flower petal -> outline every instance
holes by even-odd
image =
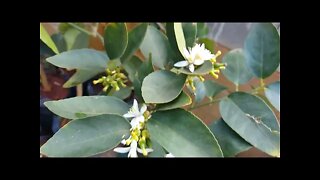
[[[189,62],[188,64],[188,61],[180,61],[174,64],[175,67],[183,67],[188,66]]]
[[[143,115],[143,113],[147,110],[147,106],[144,104],[143,104],[140,110],[140,114]]]
[[[139,113],[139,109],[137,100],[135,99],[134,98],[133,107],[132,105],[132,110],[134,114],[138,114]]]
[[[130,147],[130,151],[129,152],[128,157],[138,157],[137,154],[137,141],[133,140],[131,143]]]
[[[195,67],[194,66],[193,64],[190,64],[189,67],[190,72],[194,72]]]
[[[131,118],[136,116],[136,115],[130,112],[127,113],[122,116],[126,118]]]
[[[114,151],[120,153],[125,153],[129,152],[130,148],[131,147],[118,147],[113,150]]]
[[[168,154],[167,154],[164,156],[168,158],[169,157],[176,157],[174,156],[170,153]]]
[[[202,59],[196,59],[194,62],[195,65],[200,65],[204,63],[204,60]]]
[[[126,140],[124,138],[121,142],[121,144],[125,145],[126,144]]]
[[[139,127],[139,119],[135,118],[131,120],[130,124],[132,128],[132,129],[136,129],[134,128]]]

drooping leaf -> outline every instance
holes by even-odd
[[[69,119],[75,119],[80,118],[75,115],[81,113],[87,117],[91,116],[95,116],[103,114],[113,114],[122,115],[128,112],[129,106],[124,102],[118,98],[110,96],[81,96],[61,100],[53,101],[48,101],[44,103],[47,108],[54,113],[62,117]]]
[[[55,44],[52,40],[50,36],[46,30],[40,22],[40,39],[50,48],[57,54],[59,54],[59,52]]]
[[[121,99],[125,99],[127,98],[131,95],[132,91],[132,88],[130,87],[123,87],[125,88],[120,88],[120,90],[118,91],[116,91],[110,95]]]
[[[216,139],[207,126],[199,119],[189,112],[182,109],[173,109],[175,110],[161,111],[152,114],[152,116],[147,123],[147,127],[149,130],[151,138],[155,139],[159,144],[176,157],[222,157],[223,155],[220,147]]]
[[[275,72],[280,62],[280,37],[275,27],[270,23],[258,23],[253,25],[253,26],[246,38],[244,44],[244,49],[246,60],[247,65],[252,71],[254,75],[260,78],[265,78],[269,76],[274,72]]]
[[[55,33],[57,34],[53,34],[51,37],[57,48],[60,53],[65,51],[67,50],[67,46],[64,36],[60,33]]]
[[[156,109],[158,110],[156,111],[161,111],[173,109],[178,108],[191,104],[192,100],[190,96],[184,92],[182,91],[178,97],[172,101],[168,103],[162,104],[157,105]]]
[[[253,78],[253,74],[252,74],[250,69],[246,66],[246,63],[243,51],[242,49],[235,49],[230,51],[223,57],[222,61],[223,63],[227,63],[227,68],[223,70],[222,71],[222,72],[226,78],[233,82],[235,85],[244,84],[248,82],[249,80]]]
[[[184,59],[183,54],[183,48],[187,47],[186,46],[186,44],[185,40],[181,23],[166,23],[166,34],[168,38],[169,44],[172,50],[172,57],[175,58],[175,63]]]
[[[213,97],[217,95],[224,90],[228,88],[214,81],[210,80],[206,80],[205,82],[204,80],[204,83],[206,91],[206,96],[211,97]]]
[[[104,34],[104,45],[107,53],[111,60],[112,59],[116,59],[121,57],[125,51],[128,43],[128,35],[127,28],[125,24],[126,23],[108,23],[108,24],[105,29]]]
[[[221,119],[214,121],[209,127],[212,133],[214,134],[218,141],[225,157],[233,157],[239,153],[248,150],[253,147],[249,143],[242,138],[234,131]]]
[[[166,103],[171,101],[175,99],[180,93],[181,92],[185,82],[186,78],[186,76],[182,74],[178,75],[172,72],[164,70],[160,70],[152,73],[147,76],[143,81],[141,89],[143,98],[146,103]]]
[[[153,65],[162,69],[165,69],[165,67],[168,63],[169,59],[168,58],[168,53],[169,45],[167,37],[160,31],[156,29],[156,28],[152,26],[148,26],[143,42],[142,42],[140,47],[142,54],[146,57],[148,57],[150,52],[152,55],[152,63]]]
[[[278,82],[275,82],[267,86],[266,85],[265,94],[270,103],[280,112],[280,81],[276,81]]]
[[[64,68],[73,69],[79,69],[91,71],[102,72],[105,70],[107,63],[108,59],[109,60],[108,56],[104,53],[91,49],[80,49],[76,50],[72,50],[47,58],[46,60],[50,63],[56,66]]]
[[[220,112],[224,121],[236,132],[244,139],[251,144],[257,148],[267,153],[272,156],[280,157],[280,127],[275,115],[269,107],[265,103],[262,99],[256,96],[247,93],[241,92],[236,92],[231,94],[220,102]]]
[[[197,103],[202,101],[206,95],[206,88],[204,84],[205,83],[201,81],[197,78],[195,78],[194,81],[194,85],[196,89],[195,92],[195,100]]]
[[[121,141],[123,137],[127,138],[130,133],[130,125],[128,121],[121,116],[108,114],[104,114],[102,115],[89,117],[72,121],[63,127],[51,138],[40,148],[40,153],[50,157],[85,157],[95,155],[109,150],[117,146]]]

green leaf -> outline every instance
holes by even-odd
[[[272,156],[280,157],[280,127],[275,115],[269,107],[265,103],[262,99],[256,96],[247,93],[241,92],[236,92],[231,94],[220,102],[220,112],[224,121],[236,132],[244,139],[251,144],[257,148],[263,151]],[[254,121],[255,118],[258,122]]]
[[[148,127],[150,133],[150,137],[156,140],[159,144],[176,157],[223,157],[222,152],[218,143],[216,139],[207,126],[199,119],[189,112],[182,109],[173,109],[175,110],[162,111],[153,113],[147,124],[147,129]]]
[[[139,102],[144,102],[143,97],[142,99],[142,94],[141,90],[142,84],[143,81],[146,76],[153,72],[153,69],[151,57],[150,58],[145,60],[141,65],[135,75],[133,83],[134,89],[134,93],[136,97]]]
[[[205,75],[209,73],[212,69],[213,67],[211,62],[209,61],[205,61],[202,65],[198,66],[196,66],[194,71],[192,74],[190,71],[186,66],[186,68],[182,68],[176,69],[178,68],[173,68],[173,71],[177,71],[176,72],[185,74],[190,75]]]
[[[50,36],[41,23],[40,24],[40,39],[49,47],[57,54],[59,54],[59,52],[55,44],[52,40]]]
[[[89,44],[89,35],[85,33],[81,32],[78,30],[72,27],[71,27],[64,33],[64,37],[66,42],[67,48],[67,50],[72,50],[77,49],[88,48]]]
[[[198,21],[197,26],[197,37],[200,38],[207,36],[207,35],[209,31],[209,30],[206,24],[204,23],[199,23]]]
[[[279,65],[280,61],[280,37],[275,27],[270,23],[256,23],[252,28],[246,38],[244,44],[244,49],[246,60],[247,66],[251,69],[255,76],[263,79],[271,75],[276,70]]]
[[[87,70],[83,70],[79,69],[75,71],[77,72],[73,74],[72,77],[69,78],[67,82],[65,82],[63,86],[64,88],[68,88],[76,86],[92,78],[98,74],[99,74],[99,72]]]
[[[245,57],[242,49],[238,48],[240,49],[235,49],[230,51],[223,57],[222,61],[223,63],[227,63],[227,67],[224,71],[223,69],[222,72],[226,78],[233,82],[235,85],[244,84],[248,82],[249,80],[253,78],[253,73],[252,75],[251,71],[246,65]]]
[[[176,58],[175,59],[176,62],[180,61],[184,59],[183,54],[183,48],[187,47],[186,46],[186,44],[185,40],[181,23],[166,23],[166,34],[168,38],[169,44],[172,50],[172,58]]]
[[[128,112],[129,106],[124,102],[118,98],[109,96],[82,96],[80,97],[75,97],[61,100],[53,101],[48,101],[44,103],[47,108],[54,113],[62,117],[69,119],[77,119],[76,113],[80,113],[84,114],[88,117],[91,116],[95,116],[103,114],[113,114],[122,115]]]
[[[124,53],[121,58],[121,61],[122,63],[131,58],[139,47],[143,40],[145,36],[147,29],[148,26],[147,23],[141,23],[141,24],[137,26],[128,33],[128,44],[126,49]]]
[[[127,98],[131,95],[132,91],[132,88],[130,87],[123,87],[125,88],[120,88],[120,90],[118,91],[116,91],[112,94],[110,95],[121,99],[125,99]]]
[[[190,96],[184,92],[182,91],[178,97],[172,101],[168,103],[162,104],[157,105],[156,109],[159,111],[161,111],[173,109],[178,108],[191,104],[192,100]]]
[[[214,121],[209,127],[211,131],[215,136],[217,139],[225,157],[233,157],[239,153],[245,151],[249,150],[252,146],[235,132],[221,119]]]
[[[53,34],[51,37],[57,48],[59,52],[63,52],[67,50],[67,46],[64,36],[60,33],[55,33],[57,34]]]
[[[181,92],[185,82],[186,78],[186,76],[182,74],[178,75],[169,71],[164,70],[160,70],[152,73],[147,76],[143,81],[141,89],[143,98],[146,103],[166,103],[171,101],[175,99],[180,93]]]
[[[276,81],[278,82],[275,82],[267,86],[265,90],[265,94],[270,103],[280,112],[280,81]]]
[[[52,64],[59,67],[71,69],[79,69],[91,71],[102,72],[105,70],[107,63],[108,59],[109,60],[108,56],[104,53],[91,49],[80,49],[78,50],[72,50],[47,58],[46,60]]]
[[[215,82],[211,80],[206,80],[204,83],[206,91],[206,95],[209,97],[213,97],[217,95],[224,90],[228,88],[224,86],[219,84],[220,83]]]
[[[103,115],[89,117],[72,121],[63,127],[51,138],[40,148],[40,153],[50,157],[85,157],[95,155],[109,150],[117,146],[121,141],[123,137],[128,137],[130,133],[130,125],[127,120],[122,117],[118,115],[105,114]]]
[[[215,54],[214,53],[215,42],[211,39],[207,38],[200,38],[199,40],[198,38],[198,43],[201,44],[203,43],[204,44],[206,49],[208,49],[211,53]]]
[[[167,37],[160,31],[156,29],[156,28],[152,26],[148,26],[147,31],[145,35],[145,37],[140,47],[142,54],[146,57],[148,57],[150,52],[152,55],[152,64],[162,69],[166,68],[165,67],[168,63],[168,52],[169,46]]]
[[[109,23],[106,27],[104,33],[104,45],[107,53],[111,60],[112,59],[120,58],[123,54],[124,53],[128,43],[128,35],[127,28],[125,24],[126,23]]]
[[[132,83],[134,80],[135,75],[140,66],[141,66],[142,62],[137,56],[132,56],[131,59],[126,61],[122,64],[125,70],[128,74],[128,77]]]
[[[166,154],[162,146],[153,139],[151,139],[153,152],[152,152],[147,156],[150,157],[161,157],[163,158]]]
[[[81,32],[76,36],[76,37],[74,42],[70,50],[79,49],[88,48],[89,46],[89,35],[85,33]]]
[[[186,46],[189,47],[193,47],[196,39],[197,29],[197,23],[182,23],[182,26],[185,39],[186,43]]]
[[[197,103],[202,101],[204,98],[206,94],[206,88],[204,84],[205,83],[201,81],[197,78],[195,78],[194,81],[194,85],[196,89],[195,94],[195,100]]]

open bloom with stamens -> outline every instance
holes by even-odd
[[[209,60],[215,57],[216,56],[209,51],[210,50],[205,49],[205,48],[204,44],[198,45],[200,44],[196,44],[195,46],[191,48],[189,46],[188,51],[185,47],[183,54],[183,55],[185,59],[184,61],[180,61],[174,64],[175,67],[188,67],[190,71],[190,72],[194,72],[195,68],[195,64],[197,66],[201,65],[207,60]]]
[[[132,127],[132,129],[139,128],[137,129],[141,129],[140,124],[140,122],[144,122],[145,120],[144,116],[143,115],[146,110],[147,110],[147,107],[144,103],[142,106],[139,112],[139,109],[138,104],[136,99],[134,99],[133,105],[130,109],[128,113],[124,114],[123,117],[128,118],[133,118],[130,123]]]
[[[142,149],[141,149],[137,147],[138,145],[137,141],[133,139],[131,142],[130,147],[118,147],[114,149],[115,152],[122,153],[128,153],[128,157],[138,157],[137,152],[141,153],[141,154],[143,153]],[[153,152],[153,149],[149,148],[146,148],[147,153],[152,152]],[[125,145],[126,144],[126,140],[125,139],[120,142]]]

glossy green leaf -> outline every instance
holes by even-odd
[[[262,99],[256,96],[247,93],[241,92],[236,92],[231,94],[220,102],[220,112],[224,121],[236,132],[244,139],[251,144],[257,148],[267,153],[272,156],[280,157],[280,127],[275,115],[269,107],[265,103]]]
[[[52,40],[50,36],[41,23],[40,24],[40,39],[50,48],[57,54],[59,54],[59,52],[55,44]]]
[[[175,110],[162,111],[153,113],[147,124],[147,129],[148,127],[150,133],[150,137],[156,140],[159,144],[176,157],[223,157],[220,147],[216,139],[209,129],[202,121],[192,114],[182,109],[173,109]]]
[[[120,90],[118,91],[116,91],[110,95],[121,99],[125,99],[127,98],[131,95],[132,91],[132,88],[130,87],[123,87],[125,88],[120,88]]]
[[[51,138],[40,148],[40,153],[50,157],[85,157],[95,155],[109,150],[117,146],[121,141],[124,137],[128,137],[130,133],[130,125],[128,121],[121,116],[117,115],[106,114],[102,115],[89,117],[72,121],[63,127]]]
[[[54,113],[62,117],[69,119],[75,119],[80,118],[75,115],[81,113],[86,115],[86,117],[99,115],[104,114],[113,114],[122,115],[128,112],[129,106],[124,102],[118,98],[109,96],[82,96],[80,97],[76,97],[60,100],[52,101],[48,101],[44,103],[47,108]]]
[[[168,103],[162,104],[157,105],[156,109],[159,111],[168,110],[178,108],[191,104],[192,100],[190,96],[184,92],[182,91],[178,97],[172,101]]]
[[[112,59],[120,58],[123,54],[124,53],[128,43],[128,35],[127,28],[125,24],[126,23],[108,23],[108,24],[105,29],[104,34],[104,45],[107,53],[111,60]]]
[[[125,61],[123,64],[123,66],[125,70],[128,74],[128,77],[132,83],[134,80],[135,75],[140,66],[141,66],[142,62],[137,56],[132,56],[130,60]]]
[[[127,47],[124,53],[121,58],[121,62],[125,62],[125,61],[130,59],[138,49],[140,46],[143,40],[147,30],[148,25],[146,24],[148,23],[141,23],[141,24],[137,26],[128,33],[128,42]]]
[[[76,86],[92,78],[98,74],[99,74],[99,72],[87,70],[83,70],[79,69],[72,75],[73,76],[69,78],[67,82],[65,82],[63,86],[64,88],[68,88]]]
[[[204,44],[206,49],[208,49],[211,53],[215,54],[214,51],[215,46],[215,42],[211,39],[207,38],[200,38],[199,40],[198,38],[198,43],[200,44]]]
[[[78,50],[72,50],[47,58],[46,60],[52,64],[59,67],[71,69],[79,69],[91,71],[102,72],[105,70],[107,63],[108,59],[109,60],[108,56],[104,53],[91,49],[80,49]]]
[[[280,81],[276,81],[278,82],[275,82],[267,86],[266,85],[265,94],[270,103],[280,112]]]
[[[55,33],[57,34],[53,34],[51,37],[57,48],[60,53],[65,51],[67,50],[67,46],[64,36],[60,33]]]
[[[143,81],[141,89],[143,98],[146,103],[166,103],[171,101],[175,99],[180,93],[181,92],[185,82],[186,78],[186,76],[182,74],[178,75],[172,72],[164,70],[160,70],[152,73],[147,76]]]
[[[221,119],[218,120],[214,121],[209,127],[211,131],[215,136],[217,139],[225,157],[233,157],[239,153],[245,151],[249,150],[253,146],[250,144],[242,138],[234,131]]]
[[[148,26],[143,42],[141,44],[140,48],[142,53],[145,57],[149,57],[149,53],[153,54],[152,55],[152,64],[162,69],[166,68],[165,67],[168,63],[168,52],[169,46],[167,37],[160,31],[156,29],[156,28],[152,26]]]
[[[199,38],[206,37],[209,31],[209,30],[206,24],[204,23],[199,23],[198,21],[197,26],[197,37]]]
[[[251,71],[246,65],[245,57],[242,49],[235,49],[230,51],[223,57],[222,61],[223,63],[227,63],[227,68],[223,70],[222,71],[222,72],[226,78],[233,82],[235,85],[244,84],[248,82],[249,80],[253,78],[253,73],[252,75]]]
[[[177,69],[177,68],[172,69],[177,72],[189,75],[203,75],[207,74],[211,71],[213,67],[211,62],[209,61],[205,61],[202,65],[198,66],[196,66],[194,71],[192,74],[190,71],[187,67]]]
[[[193,47],[196,39],[197,31],[197,23],[182,23],[182,26],[185,39],[186,45],[186,47]]]
[[[280,37],[275,27],[270,23],[258,23],[253,25],[253,26],[246,38],[244,44],[244,49],[246,60],[247,65],[252,71],[254,75],[260,78],[265,78],[269,76],[274,72],[275,72],[280,62]]]
[[[219,83],[216,82],[211,80],[207,80],[205,81],[204,82],[204,83],[206,91],[206,96],[211,97],[213,97],[217,95],[224,90],[228,88],[224,86],[219,84]]]
[[[197,78],[195,78],[194,81],[194,85],[196,89],[195,92],[195,100],[197,103],[202,101],[204,98],[206,94],[206,88],[204,84],[205,83],[201,81]]]

